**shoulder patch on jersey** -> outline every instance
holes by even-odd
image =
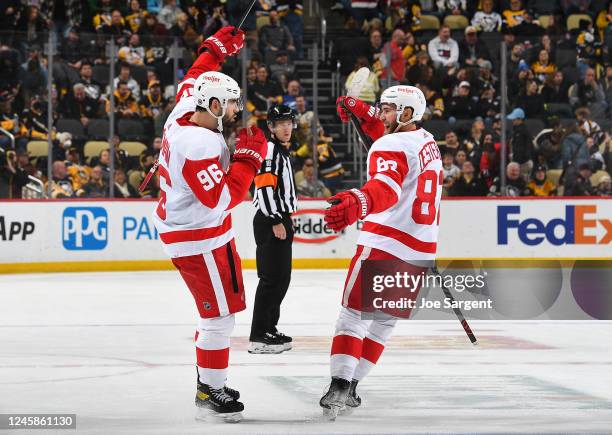
[[[198,125],[190,120],[194,113],[193,111],[190,111],[185,113],[180,117],[176,119],[177,124],[181,126],[190,126],[199,127]]]

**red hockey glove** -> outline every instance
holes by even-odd
[[[200,54],[205,49],[214,54],[218,59],[222,60],[226,57],[238,53],[244,44],[245,34],[243,30],[239,29],[234,36],[233,32],[235,28],[232,26],[227,26],[222,28],[213,35],[207,38],[199,47],[198,54]]]
[[[375,141],[381,137],[384,133],[384,125],[379,118],[379,110],[375,107],[357,99],[351,97],[341,96],[336,101],[338,115],[344,123],[349,123],[350,117],[346,110],[348,110],[356,116],[359,120],[363,130],[371,139]]]
[[[341,231],[348,226],[356,222],[358,219],[363,218],[369,213],[370,207],[370,199],[367,193],[357,189],[352,189],[348,191],[341,192],[327,200],[332,206],[325,211],[325,216],[324,220],[331,229],[337,232]]]
[[[244,128],[240,130],[236,144],[236,149],[233,156],[233,161],[241,161],[248,162],[257,171],[259,170],[267,151],[267,140],[262,130],[252,125],[249,129]],[[250,129],[250,135],[248,131],[246,131]]]
[[[344,102],[347,97],[343,96],[341,96],[337,98],[336,103],[337,109],[337,113],[343,123],[348,123],[350,120],[350,116],[346,109],[344,107]]]
[[[375,107],[369,105],[361,100],[350,97],[340,96],[336,102],[338,114],[344,123],[349,121],[349,115],[345,112],[348,110],[354,114],[361,122],[369,122],[377,120],[377,116],[378,112]]]

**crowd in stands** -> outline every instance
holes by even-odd
[[[610,157],[612,117],[612,1],[526,0],[429,0],[354,1],[340,0],[331,8],[345,15],[344,35],[336,41],[332,53],[332,60],[349,87],[354,73],[365,65],[372,72],[359,98],[373,104],[384,88],[398,83],[418,86],[427,98],[427,110],[423,126],[437,138],[443,155],[445,172],[444,193],[451,196],[491,196],[610,195]],[[507,50],[505,66],[508,122],[505,172],[506,186],[501,189],[501,96],[502,42]]]
[[[155,178],[144,193],[137,188],[152,165],[161,146],[163,125],[175,105],[175,88],[195,58],[199,44],[222,27],[237,24],[252,2],[247,0],[8,0],[0,3],[0,153],[0,198],[22,198],[34,176],[43,183],[39,191],[50,191],[53,198],[102,197],[109,195],[109,184],[114,183],[115,197],[156,197],[159,193]],[[249,123],[257,123],[266,130],[266,113],[271,104],[283,102],[298,112],[300,128],[296,133],[296,162],[300,166],[311,153],[306,141],[312,142],[311,126],[314,118],[295,75],[294,60],[303,58],[303,1],[287,0],[259,0],[242,26],[246,33],[249,60],[247,101]],[[53,57],[53,79],[49,81],[49,59],[45,47],[51,34],[55,39],[56,52]],[[224,72],[239,79],[241,69],[238,59],[232,58],[223,65]],[[51,178],[47,179],[47,149],[44,142],[50,137],[53,143]],[[111,138],[116,150],[112,166],[108,142],[110,118],[114,119],[115,135]],[[51,89],[52,129],[48,128],[48,97]],[[113,77],[111,71],[111,40],[116,48]]]
[[[452,196],[515,195],[609,195],[612,104],[612,2],[608,0],[481,0],[477,1],[453,0],[341,0],[331,8],[344,22],[342,37],[331,40],[332,52],[326,63],[336,66],[349,87],[354,72],[365,65],[372,70],[360,97],[372,105],[385,87],[403,82],[421,87],[429,104],[423,125],[437,137],[443,156],[445,173],[444,192]],[[158,197],[159,191],[155,179],[142,194],[137,189],[161,150],[163,124],[174,106],[175,83],[192,63],[199,43],[225,25],[236,25],[250,0],[6,0],[0,3],[0,198],[22,198],[35,177],[53,198],[106,197],[112,182],[116,198]],[[301,0],[258,0],[243,26],[247,36],[248,52],[246,106],[248,121],[266,129],[266,112],[272,103],[286,103],[298,113],[298,128],[295,135],[296,185],[300,194],[307,197],[329,196],[342,187],[344,169],[322,124],[313,125],[315,117],[297,74],[295,61],[305,59],[303,40],[303,6]],[[501,41],[507,48],[506,66],[508,113],[506,185],[501,184]],[[51,31],[58,47],[53,58],[53,82],[49,83],[46,45]],[[240,59],[231,58],[222,66],[225,73],[237,78],[241,75]],[[113,175],[109,147],[109,115],[115,118]],[[53,143],[51,180],[46,177],[47,157],[46,140],[50,135]],[[116,47],[115,75],[111,78],[109,60],[111,39]],[[49,130],[47,109],[50,90],[53,128]],[[319,143],[313,153],[313,130]],[[111,105],[110,82],[115,94]]]

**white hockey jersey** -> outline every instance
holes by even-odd
[[[439,207],[442,193],[443,167],[438,147],[432,135],[421,127],[413,131],[388,134],[375,141],[368,154],[368,180],[374,179],[382,182],[391,188],[397,197],[397,202],[385,211],[368,215],[364,220],[364,224],[358,239],[358,244],[381,250],[403,260],[434,260],[437,246],[439,218]]]
[[[180,92],[175,106],[164,126],[163,143],[159,158],[158,174],[160,179],[161,196],[157,207],[153,214],[153,219],[166,253],[171,257],[195,255],[215,249],[230,241],[234,236],[229,208],[231,196],[224,179],[230,163],[230,153],[222,134],[196,125],[189,121],[196,107],[195,99],[191,94],[194,78],[189,78],[179,85]]]

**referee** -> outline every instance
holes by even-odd
[[[286,105],[275,105],[268,110],[267,125],[270,131],[271,139],[268,143],[267,156],[255,180],[254,204],[257,210],[253,223],[256,246],[256,259],[259,282],[256,292],[248,353],[279,353],[291,349],[292,338],[279,332],[276,328],[280,315],[280,306],[290,284],[292,255],[293,229],[291,214],[297,210],[297,199],[293,171],[290,158],[291,138],[293,131],[297,126],[295,113]]]

